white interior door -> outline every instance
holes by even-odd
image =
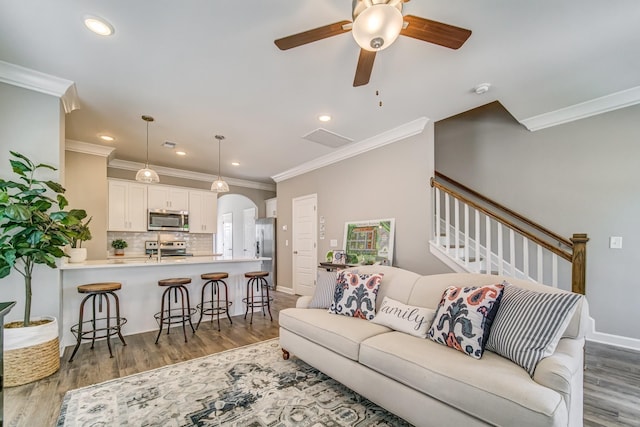
[[[223,255],[227,257],[233,257],[233,214],[230,212],[222,215],[222,230],[223,228],[222,251]]]
[[[292,205],[293,227],[292,231],[293,249],[293,288],[295,293],[299,295],[313,295],[315,288],[317,272],[317,195],[313,194],[292,199]]]
[[[256,213],[256,208],[248,208],[243,210],[244,247],[243,250],[244,256],[252,258],[256,256],[256,223],[255,219]]]

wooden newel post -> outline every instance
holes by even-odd
[[[589,240],[586,234],[574,234],[570,239],[573,244],[572,269],[572,292],[585,295],[586,287],[586,244]]]

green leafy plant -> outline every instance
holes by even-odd
[[[92,219],[91,216],[84,224],[81,220],[87,216],[86,212],[79,210],[72,210],[68,213],[80,219],[80,221],[76,224],[69,226],[67,233],[71,241],[71,248],[81,248],[82,242],[85,241],[91,240],[92,238],[91,232],[88,226]]]
[[[128,245],[126,241],[121,239],[117,239],[113,241],[111,245],[114,249],[124,249],[129,246]]]
[[[42,169],[57,170],[53,166],[42,164],[35,164],[24,155],[11,151],[10,163],[13,171],[18,177],[15,181],[0,180],[0,278],[7,277],[13,269],[24,277],[25,299],[25,306],[23,326],[30,326],[32,290],[32,275],[35,264],[43,264],[56,269],[56,259],[66,256],[61,248],[70,243],[70,228],[79,223],[86,215],[85,210],[73,210],[69,212],[62,210],[69,204],[64,195],[65,189],[59,184],[53,181],[43,181],[36,179],[35,174]]]

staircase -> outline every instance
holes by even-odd
[[[586,245],[588,238],[586,234],[575,234],[570,238],[565,238],[555,233],[444,175],[437,171],[431,181],[434,201],[434,234],[430,240],[430,251],[454,271],[501,275],[523,279],[585,294]]]

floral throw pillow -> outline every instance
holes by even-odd
[[[349,272],[338,275],[333,301],[329,310],[330,313],[371,320],[375,315],[376,298],[383,274],[360,274]]]
[[[492,322],[497,312],[504,288],[502,284],[477,287],[450,287],[445,290],[427,337],[436,342],[456,349],[477,359],[481,358],[488,338]]]

